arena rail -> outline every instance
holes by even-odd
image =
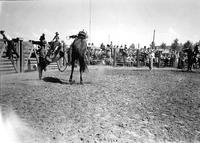
[[[32,71],[36,71],[37,69],[37,64],[38,62],[37,57],[34,57],[34,53],[33,48],[37,48],[33,44],[27,41],[23,41],[23,39],[18,37],[14,39],[16,47],[16,50],[19,55],[19,58],[16,60],[9,60],[8,57],[3,57],[3,54],[5,50],[5,46],[4,41],[3,39],[0,39],[0,74],[1,74],[20,73]],[[53,63],[49,65],[47,69],[51,70],[56,69],[58,69],[56,63]],[[18,39],[18,41],[15,40]]]

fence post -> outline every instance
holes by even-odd
[[[137,49],[137,67],[139,67],[140,66],[139,61],[139,49]]]
[[[113,51],[113,60],[114,58],[113,62],[113,66],[116,66],[116,48],[114,48]]]
[[[16,70],[18,74],[20,71],[20,45],[19,38],[17,42],[16,40],[17,44],[16,50],[19,56],[19,58],[17,58],[16,63]]]
[[[174,63],[173,67],[177,68],[178,67],[178,63],[179,53],[175,53]]]
[[[23,39],[21,38],[19,38],[19,43],[18,41],[19,45],[19,52],[20,58],[20,62],[19,67],[20,65],[19,69],[21,69],[18,71],[23,72],[24,72],[24,55],[23,44],[22,46]]]
[[[159,68],[161,64],[160,65],[161,61],[161,51],[159,51],[158,58],[158,68]]]

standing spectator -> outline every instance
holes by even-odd
[[[153,51],[152,50],[149,54],[149,70],[151,71],[153,68],[153,60],[154,56],[155,56]]]
[[[187,70],[190,71],[192,70],[193,60],[193,54],[192,47],[191,45],[188,49],[184,50],[187,54],[188,61],[188,65]]]
[[[179,53],[178,63],[178,67],[179,69],[183,69],[184,67],[184,53],[182,52]]]

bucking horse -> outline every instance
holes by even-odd
[[[70,84],[71,83],[75,82],[72,80],[73,76],[74,68],[76,60],[77,61],[78,61],[80,69],[80,84],[84,84],[83,83],[82,73],[86,71],[88,68],[87,69],[86,59],[87,43],[86,41],[87,35],[84,31],[81,31],[77,34],[79,35],[74,35],[70,36],[70,38],[74,38],[74,40],[72,44],[71,43],[70,52],[71,69],[71,74],[69,80]]]
[[[81,31],[76,35],[69,36],[69,38],[73,38],[74,40],[70,47],[69,52],[69,59],[67,64],[70,65],[71,63],[71,74],[69,80],[69,81],[71,84],[75,82],[73,79],[72,81],[74,69],[76,61],[78,61],[80,69],[80,84],[84,84],[83,83],[82,73],[87,70],[86,58],[87,44],[86,40],[87,36],[86,32],[82,31]],[[50,63],[58,61],[58,60],[64,56],[64,52],[60,50],[61,48],[61,46],[58,46],[55,51],[53,55],[53,57],[51,57],[51,51],[49,54],[49,50],[46,55],[47,56],[40,57],[38,65],[39,77],[39,79],[41,79],[43,70],[46,70],[46,68]],[[40,45],[36,42],[32,41],[33,44],[37,44]],[[41,50],[44,50],[42,47]],[[51,43],[48,44],[51,45]]]

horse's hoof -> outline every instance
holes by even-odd
[[[80,84],[83,85],[83,81],[80,81]]]
[[[75,80],[69,80],[70,85],[71,84],[75,83]]]

